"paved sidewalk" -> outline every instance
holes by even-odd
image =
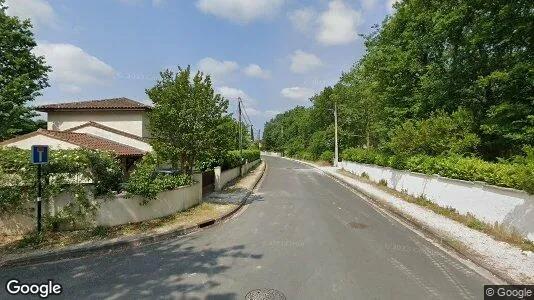
[[[468,227],[460,223],[435,213],[423,207],[410,203],[392,195],[372,185],[338,173],[341,168],[335,167],[326,167],[307,162],[298,161],[314,167],[320,170],[374,200],[385,204],[398,212],[406,218],[411,219],[417,223],[424,229],[452,242],[459,242],[465,246],[467,251],[461,254],[468,254],[468,258],[472,260],[512,283],[521,284],[534,284],[534,253],[522,250],[507,243],[494,240],[491,236]]]

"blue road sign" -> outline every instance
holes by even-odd
[[[48,163],[49,151],[49,146],[47,145],[33,145],[31,149],[32,151],[32,163],[35,164],[44,164]]]

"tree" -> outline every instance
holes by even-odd
[[[32,26],[30,20],[21,20],[17,17],[7,16],[5,0],[0,0],[0,141],[25,132],[34,130],[39,126],[31,119],[37,115],[32,109],[26,106],[27,102],[33,101],[40,94],[40,90],[49,86],[47,73],[52,69],[46,65],[43,57],[34,55],[32,51],[36,46],[32,31]]]
[[[155,86],[145,91],[154,104],[154,109],[149,113],[150,127],[152,138],[151,143],[158,156],[168,160],[174,168],[180,168],[182,174],[191,174],[193,166],[201,159],[208,156],[216,157],[229,150],[226,128],[229,122],[227,113],[228,101],[219,94],[214,93],[210,76],[197,72],[192,81],[190,67],[184,69],[179,66],[177,74],[167,69],[160,73],[161,78],[157,82]]]

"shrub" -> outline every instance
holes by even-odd
[[[323,161],[329,161],[329,162],[333,161],[334,157],[334,152],[330,150],[327,150],[322,153],[319,158]]]
[[[184,175],[175,176],[162,174],[153,172],[162,165],[155,154],[152,153],[144,156],[141,161],[137,163],[132,173],[131,173],[126,186],[126,191],[132,194],[144,197],[142,204],[146,204],[150,200],[156,198],[157,194],[163,191],[175,189],[179,187],[191,184],[192,180],[190,176]]]
[[[47,199],[67,190],[78,190],[87,182],[93,182],[93,192],[96,196],[106,194],[117,189],[122,177],[122,173],[114,154],[108,152],[84,149],[76,149],[74,150],[52,150],[50,154],[49,163],[42,166],[44,190],[43,198]],[[27,203],[33,201],[36,196],[36,168],[30,163],[30,151],[22,149],[8,147],[0,149],[0,210],[11,210],[24,208]],[[89,204],[86,197],[81,205]]]
[[[530,152],[530,148],[525,148],[526,157],[515,157],[512,161],[488,162],[478,158],[470,157],[463,157],[459,155],[453,155],[431,156],[420,154],[407,157],[398,155],[389,155],[373,149],[350,148],[343,151],[342,156],[343,160],[369,164],[373,164],[422,173],[430,175],[435,174],[445,177],[471,181],[482,181],[489,184],[518,189],[527,191],[529,193],[534,194],[534,151]]]

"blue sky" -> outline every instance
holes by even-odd
[[[201,70],[212,75],[216,90],[231,100],[230,112],[235,111],[235,99],[239,96],[244,99],[248,114],[255,128],[262,128],[264,123],[275,114],[299,105],[309,105],[308,98],[325,86],[336,82],[342,71],[346,71],[363,53],[363,42],[357,34],[370,32],[372,24],[380,23],[391,11],[392,0],[311,0],[307,1],[289,0],[81,0],[7,0],[9,14],[31,19],[38,44],[36,53],[43,55],[52,67],[51,84],[34,103],[38,104],[118,97],[122,96],[145,102],[150,101],[144,91],[153,85],[162,69],[191,65],[193,70]]]

